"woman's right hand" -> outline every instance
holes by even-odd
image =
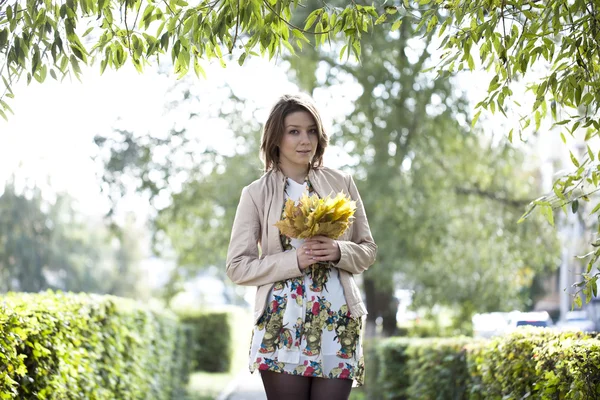
[[[313,255],[308,253],[307,250],[307,244],[303,243],[296,251],[299,269],[303,271],[311,265],[315,263],[314,257]]]

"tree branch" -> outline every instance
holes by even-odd
[[[501,193],[503,192],[494,192],[482,189],[476,185],[473,187],[456,187],[455,190],[456,193],[462,195],[475,195],[484,198],[499,202],[506,205],[517,208],[521,208],[531,203],[531,199],[511,199]]]

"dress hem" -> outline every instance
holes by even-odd
[[[334,379],[349,380],[353,381],[353,387],[358,387],[363,386],[363,383],[359,381],[356,377],[351,376],[347,378],[335,377],[329,377],[325,375],[304,375],[292,373],[288,371],[277,369],[270,369],[262,370],[259,368],[248,367],[251,374],[255,372],[266,371],[272,372],[281,373],[294,376],[314,378],[330,379]]]

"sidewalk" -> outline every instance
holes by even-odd
[[[258,371],[253,374],[250,373],[246,366],[219,396],[216,400],[266,400],[266,397],[260,376]]]

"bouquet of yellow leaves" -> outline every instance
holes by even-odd
[[[275,224],[282,234],[290,238],[303,239],[308,239],[315,236],[324,236],[335,240],[344,234],[353,221],[353,217],[357,204],[342,192],[333,197],[328,196],[322,199],[315,194],[309,197],[306,193],[301,197],[297,205],[292,199],[288,199],[284,207],[283,218]],[[311,289],[316,292],[320,292],[325,287],[329,262],[312,264],[311,269],[312,284]],[[316,268],[320,266],[325,268]]]
[[[287,200],[284,208],[284,216],[282,220],[278,221],[275,225],[285,236],[298,239],[306,239],[316,236],[324,236],[333,239],[339,238],[348,228],[352,222],[353,216],[356,209],[356,203],[343,193],[339,193],[336,197],[332,198],[329,196],[321,199],[314,193],[311,197],[304,193],[297,205],[290,199]]]

